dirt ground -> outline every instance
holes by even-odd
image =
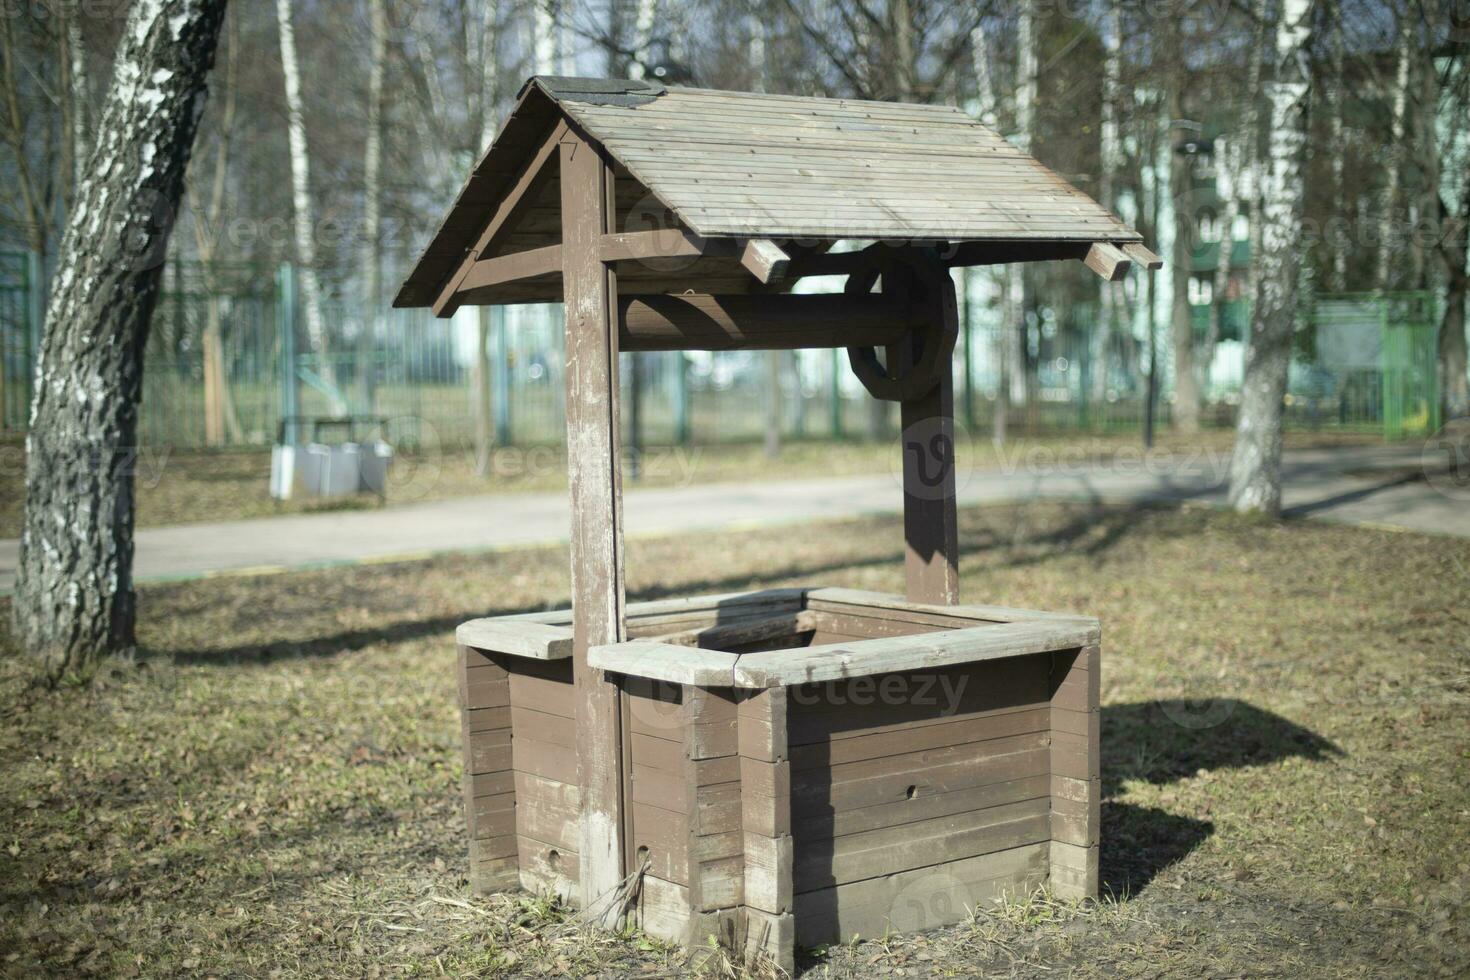
[[[1464,541],[1310,523],[1262,524],[1204,510],[1035,505],[962,512],[963,595],[974,600],[1096,614],[1104,621],[1102,902],[1078,906],[1022,895],[946,930],[804,951],[798,969],[806,977],[1463,976],[1470,972],[1470,550]],[[474,899],[467,891],[451,630],[468,616],[546,608],[566,602],[565,550],[553,548],[419,563],[156,586],[141,591],[140,657],[108,668],[91,689],[39,690],[19,656],[0,656],[0,973],[11,976],[691,976],[685,954],[645,938],[590,935],[553,904],[523,894]],[[897,520],[877,519],[709,537],[630,541],[630,588],[639,598],[798,583],[901,590],[901,530]]]

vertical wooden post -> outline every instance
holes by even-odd
[[[909,601],[949,605],[959,603],[955,466],[956,462],[952,367],[947,359],[942,366],[939,383],[927,394],[901,402],[904,508],[904,527],[906,546],[906,590]],[[947,272],[941,271],[937,277],[945,293],[934,306],[950,321],[948,329],[958,330],[954,292]]]
[[[1050,883],[1054,895],[1066,899],[1097,898],[1099,882],[1100,804],[1101,800],[1099,743],[1100,715],[1100,646],[1092,645],[1078,650],[1052,654],[1051,743],[1051,805]]]
[[[576,739],[581,807],[580,878],[583,908],[599,910],[598,922],[613,928],[619,910],[608,906],[624,876],[625,854],[621,701],[619,688],[601,672],[586,665],[589,646],[617,643],[625,638],[625,596],[618,421],[618,345],[614,320],[616,285],[611,268],[600,260],[600,238],[612,228],[611,196],[614,176],[598,148],[569,133],[559,145],[564,275],[567,446],[571,505],[570,551],[574,641],[573,678],[576,702]]]
[[[783,687],[746,693],[737,710],[741,787],[745,923],[743,953],[748,960],[768,959],[788,976],[794,972],[794,848],[791,823],[791,779],[787,732],[787,689]]]

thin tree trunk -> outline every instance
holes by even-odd
[[[1104,37],[1104,63],[1099,155],[1099,203],[1110,210],[1116,210],[1115,180],[1119,157],[1119,99],[1121,87],[1121,41],[1122,27],[1120,0],[1110,0],[1107,7]],[[1100,282],[1091,396],[1096,405],[1105,405],[1108,387],[1108,366],[1115,310],[1118,305],[1121,283]]]
[[[1331,163],[1332,201],[1337,202],[1345,201],[1345,183],[1344,179],[1346,148],[1344,137],[1343,105],[1345,96],[1344,47],[1342,12],[1340,6],[1332,5],[1329,12],[1331,36],[1330,49],[1330,80],[1326,95],[1329,102],[1329,151]],[[1347,290],[1347,246],[1350,239],[1344,230],[1336,229],[1328,234],[1328,246],[1330,250],[1330,290],[1340,293]]]
[[[145,348],[173,219],[180,197],[225,7],[225,0],[140,0],[130,11],[122,33],[110,90],[97,129],[93,160],[68,223],[49,300],[27,442],[26,497],[19,569],[12,611],[15,634],[53,679],[67,673],[85,676],[101,656],[133,649],[136,605],[131,575],[137,423]]]
[[[491,306],[480,306],[477,310],[478,317],[475,354],[472,366],[475,430],[475,468],[477,476],[486,477],[490,475],[495,436],[489,348],[493,329],[505,330],[504,317],[494,318]],[[496,127],[496,107],[499,95],[498,50],[499,0],[481,0],[481,63],[479,131],[478,152],[483,152],[493,139]]]
[[[1275,78],[1268,90],[1271,109],[1268,179],[1263,193],[1262,236],[1263,246],[1247,350],[1235,446],[1230,469],[1229,503],[1236,511],[1261,513],[1273,517],[1280,513],[1283,400],[1288,379],[1300,257],[1301,218],[1304,194],[1302,169],[1307,140],[1306,114],[1310,80],[1303,55],[1311,32],[1309,0],[1284,0],[1276,37]]]
[[[1394,283],[1394,261],[1399,250],[1394,229],[1399,207],[1400,178],[1404,148],[1411,61],[1412,17],[1409,8],[1398,11],[1398,40],[1396,50],[1396,71],[1393,94],[1390,137],[1385,172],[1385,186],[1379,220],[1378,237],[1378,259],[1374,285],[1380,290],[1388,290]]]
[[[324,321],[313,226],[314,214],[310,185],[310,167],[298,62],[291,16],[291,0],[277,0],[276,5],[288,121],[288,136],[297,259],[301,265],[300,277],[309,344],[318,359],[320,375],[327,386],[335,390],[335,371],[330,360]],[[332,408],[340,415],[346,409],[338,398]]]
[[[369,0],[370,42],[369,86],[364,161],[364,297],[361,331],[357,347],[357,362],[359,397],[362,413],[373,412],[377,343],[382,288],[381,229],[383,104],[388,38],[386,0]]]
[[[225,361],[219,283],[215,263],[218,241],[216,236],[223,217],[229,155],[237,104],[238,56],[234,14],[227,14],[224,30],[226,57],[222,85],[224,101],[220,118],[218,143],[214,157],[207,202],[200,199],[197,180],[189,183],[186,195],[192,214],[196,250],[200,260],[200,269],[208,299],[201,348],[203,363],[206,445],[215,446],[242,441],[242,433],[229,388],[228,372]]]
[[[1170,139],[1169,178],[1173,221],[1170,271],[1171,291],[1170,332],[1174,379],[1173,424],[1176,431],[1188,437],[1199,432],[1199,394],[1192,312],[1188,291],[1191,275],[1196,214],[1193,195],[1191,157],[1179,152]],[[1184,25],[1182,10],[1174,10],[1167,29],[1169,70],[1168,111],[1171,127],[1184,119],[1184,91],[1189,78],[1180,35]]]
[[[1221,176],[1228,190],[1218,222],[1218,248],[1216,265],[1213,275],[1207,330],[1199,354],[1201,376],[1207,386],[1222,329],[1229,285],[1234,241],[1233,228],[1240,211],[1240,193],[1239,182],[1242,169],[1239,165],[1241,152],[1233,142],[1227,144],[1222,140],[1216,140],[1215,160],[1218,170],[1217,181]]]
[[[67,88],[71,129],[71,159],[73,170],[73,196],[80,186],[85,175],[92,121],[89,77],[84,39],[82,34],[80,13],[76,10],[69,10],[66,15],[65,41],[67,56],[68,83]]]
[[[556,71],[557,51],[558,47],[556,33],[557,17],[556,0],[532,0],[533,10],[533,52],[534,62],[533,71],[537,74],[549,74]]]
[[[1002,331],[1001,374],[993,433],[995,444],[1002,445],[1007,438],[1010,410],[1013,405],[1026,403],[1028,390],[1024,348],[1027,331],[1027,286],[1024,263],[1010,263],[1007,268],[1006,315]],[[1017,37],[1017,87],[1015,99],[1015,140],[1022,152],[1031,152],[1038,77],[1038,65],[1035,38],[1035,0],[1022,0],[1018,16]]]
[[[657,6],[657,0],[637,0],[634,28],[632,61],[629,66],[629,75],[635,79],[644,79],[651,68],[651,52],[652,32]]]
[[[1009,376],[1006,361],[1008,347],[1007,338],[1012,320],[1004,278],[1008,270],[1001,267],[991,267],[984,272],[990,285],[993,298],[999,298],[1001,310],[1001,329],[992,332],[990,339],[990,359],[997,372],[998,380],[995,403],[992,414],[992,438],[995,444],[1003,445],[1006,438]],[[975,77],[978,118],[983,125],[998,131],[1000,127],[998,109],[990,63],[988,42],[982,19],[978,19],[969,36],[973,69]]]

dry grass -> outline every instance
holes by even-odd
[[[964,594],[979,600],[1094,613],[1104,619],[1104,881],[1112,899],[1081,909],[1034,895],[977,912],[966,926],[807,952],[801,963],[808,976],[1464,975],[1470,968],[1470,621],[1470,549],[1464,542],[1311,523],[1266,526],[1207,511],[1046,505],[964,512]],[[682,953],[644,939],[590,935],[553,905],[524,895],[471,899],[466,888],[450,631],[464,617],[562,604],[568,582],[561,548],[150,588],[142,592],[141,658],[109,669],[91,690],[29,689],[24,662],[0,658],[0,969],[10,975],[279,976],[558,975],[666,976],[691,973]],[[898,522],[863,520],[794,529],[630,542],[631,588],[642,597],[801,582],[901,589]]]

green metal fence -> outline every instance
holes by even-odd
[[[1306,317],[1308,329],[1301,331],[1287,404],[1289,422],[1301,427],[1380,431],[1388,439],[1430,435],[1440,426],[1437,380],[1437,335],[1439,319],[1434,294],[1424,292],[1384,294],[1342,294],[1317,297]]]
[[[33,379],[34,352],[38,346],[41,315],[40,264],[36,257],[28,253],[0,252],[0,432],[23,432],[27,422]]]
[[[474,443],[479,310],[466,310],[453,320],[437,320],[423,310],[365,310],[357,303],[328,299],[321,308],[323,351],[313,347],[292,268],[176,262],[168,264],[146,354],[140,436],[145,444],[190,448],[270,445],[282,416],[374,415],[390,419],[390,437],[400,445],[432,444],[449,449]],[[896,412],[876,419],[871,400],[848,367],[845,351],[782,352],[779,393],[771,392],[766,352],[695,352],[624,355],[621,374],[626,423],[631,425],[634,398],[644,444],[761,439],[773,397],[779,405],[785,438],[859,438],[894,429]],[[1289,386],[1287,422],[1292,427],[1382,432],[1388,438],[1431,432],[1439,425],[1435,373],[1435,302],[1428,294],[1316,296],[1302,323]],[[1035,435],[1139,431],[1146,413],[1148,351],[1140,315],[1114,325],[1107,345],[1100,344],[1094,307],[1078,304],[1062,312],[1043,308],[1012,341],[1025,367],[1007,389],[1007,431]],[[558,305],[490,309],[486,355],[495,437],[500,444],[558,444],[564,437],[562,318]],[[995,283],[978,275],[962,278],[962,332],[955,358],[956,418],[979,436],[989,433],[1000,405],[1002,328]],[[24,431],[40,318],[39,265],[24,255],[0,253],[0,422],[7,431]],[[1232,425],[1250,313],[1245,303],[1226,303],[1210,363],[1201,365],[1205,425]],[[1167,324],[1158,319],[1160,389],[1155,420],[1165,427],[1171,416]],[[1206,341],[1210,311],[1194,310],[1195,339]]]

